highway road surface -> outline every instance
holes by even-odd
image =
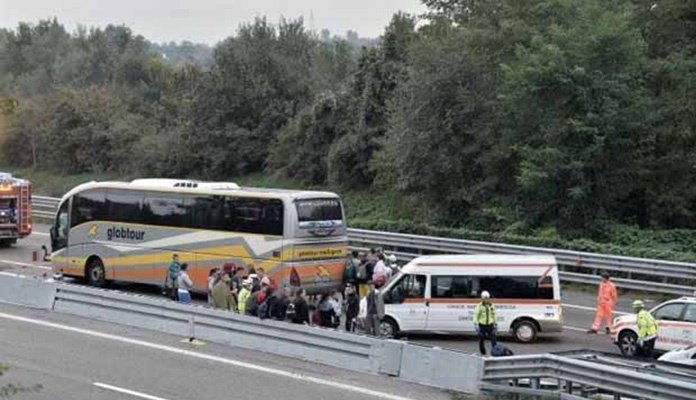
[[[553,352],[583,349],[590,349],[607,352],[614,352],[618,353],[618,349],[611,343],[609,336],[604,334],[592,335],[585,333],[593,321],[595,298],[594,293],[586,293],[579,291],[564,290],[562,294],[563,299],[564,333],[560,335],[546,337],[542,335],[537,342],[526,344],[518,343],[509,338],[502,337],[501,341],[516,354],[531,354],[545,352]],[[47,225],[37,225],[33,234],[29,237],[22,240],[15,246],[7,248],[0,248],[0,270],[36,276],[48,276],[52,274],[48,263],[41,262],[41,245],[49,245],[48,229]],[[415,342],[474,353],[478,352],[478,343],[474,335],[409,335],[407,339]],[[140,285],[118,284],[114,287],[124,291],[132,291],[155,296],[159,296],[159,288]],[[620,299],[616,311],[620,313],[630,312],[630,305],[632,298],[625,297]],[[37,252],[39,261],[32,261],[32,252]]]
[[[70,400],[81,399],[104,400],[148,399],[153,400],[281,399],[392,400],[450,400],[448,393],[388,377],[357,373],[223,345],[209,344],[194,346],[181,342],[182,338],[133,328],[99,322],[62,314],[7,305],[0,305],[0,361],[11,369],[0,380],[0,386],[10,383],[26,387],[43,386],[39,391],[19,394],[16,399],[37,399]]]

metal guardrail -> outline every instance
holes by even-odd
[[[53,219],[59,203],[61,199],[50,197],[32,195],[32,213],[35,218]]]
[[[696,396],[696,376],[689,374],[657,368],[653,365],[636,366],[549,354],[485,359],[481,389],[492,393],[513,393],[534,396],[546,396],[563,399],[583,399],[612,394],[614,399],[628,398],[658,400],[693,400]]]
[[[605,270],[626,275],[612,279],[621,288],[676,295],[693,295],[696,288],[696,263],[689,263],[637,258],[558,249],[554,249],[457,239],[435,237],[356,229],[349,229],[348,233],[352,248],[365,249],[369,247],[382,247],[396,254],[400,260],[407,261],[425,254],[518,254],[551,255],[555,257],[561,267],[560,277],[562,281],[587,284],[599,284],[598,271]],[[60,199],[51,197],[33,196],[33,212],[35,217],[53,219]],[[669,280],[675,280],[680,283],[670,283]]]
[[[563,281],[590,284],[599,284],[598,271],[603,270],[624,273],[626,278],[613,278],[618,287],[623,288],[679,295],[693,295],[696,284],[696,264],[591,253],[558,249],[554,249],[455,239],[355,229],[349,229],[348,234],[352,245],[361,250],[370,247],[382,247],[392,251],[401,260],[409,261],[416,257],[427,254],[513,254],[546,255],[554,256],[561,267],[567,269],[560,272],[560,277]],[[682,281],[683,284],[667,283],[670,278]],[[567,271],[571,268],[581,272]]]

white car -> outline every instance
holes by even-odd
[[[684,297],[665,302],[653,308],[650,312],[658,323],[658,335],[655,345],[655,351],[662,353],[696,345],[696,297]],[[615,318],[611,330],[611,337],[613,341],[619,348],[622,354],[632,356],[636,354],[636,344],[638,330],[636,324],[636,314]]]
[[[689,366],[696,367],[696,345],[679,349],[671,351],[661,356],[658,360],[673,363],[681,364]]]

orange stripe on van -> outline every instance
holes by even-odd
[[[426,302],[442,304],[477,304],[481,302],[481,299],[471,298],[436,298],[432,299],[416,298],[407,298],[403,301],[406,303],[424,303]],[[490,302],[494,304],[522,304],[545,305],[560,305],[562,301],[558,300],[528,299],[490,299]]]

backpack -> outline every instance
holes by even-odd
[[[258,311],[258,317],[261,319],[265,319],[269,318],[269,305],[268,301],[265,301],[259,306]]]
[[[347,260],[344,274],[345,281],[353,281],[356,279],[357,275],[356,268],[354,262],[355,261],[351,258],[352,259]]]
[[[269,295],[263,303],[259,308],[258,314],[261,319],[265,319],[273,317],[277,317],[277,310],[280,300],[277,296],[273,295]]]
[[[496,357],[507,356],[511,356],[515,354],[508,348],[502,345],[498,344],[497,344],[491,348],[491,356]]]
[[[248,315],[257,316],[259,307],[257,303],[256,302],[256,297],[254,294],[250,295],[246,302],[246,314]]]
[[[291,302],[287,305],[286,314],[286,318],[289,320],[294,321],[296,317],[296,313],[295,304],[292,302]]]
[[[365,280],[367,277],[367,263],[362,263],[358,266],[357,271],[357,279],[361,280]]]

